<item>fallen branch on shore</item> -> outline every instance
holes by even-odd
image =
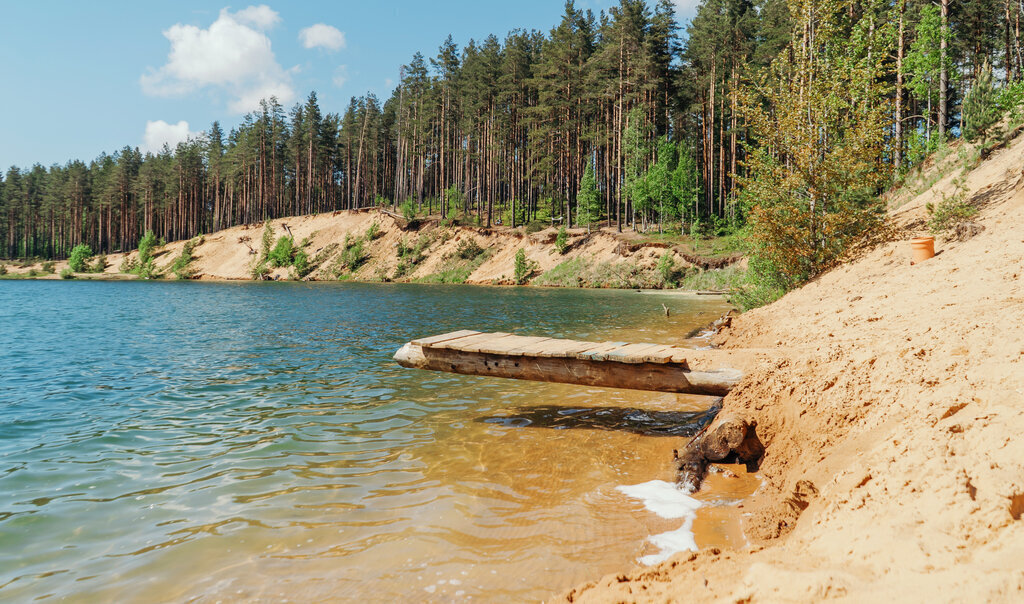
[[[676,452],[677,470],[677,484],[690,492],[698,491],[707,472],[708,465],[713,462],[732,461],[746,463],[752,471],[764,453],[764,447],[756,433],[756,423],[731,414],[719,415],[711,425],[693,437],[681,453]]]

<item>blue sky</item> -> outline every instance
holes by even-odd
[[[216,119],[228,130],[262,96],[277,93],[287,108],[316,89],[322,110],[342,112],[351,96],[371,92],[386,100],[398,77],[398,70],[417,50],[431,57],[449,32],[460,46],[494,32],[500,39],[512,28],[550,30],[563,12],[562,0],[472,1],[429,2],[396,0],[387,3],[338,1],[228,3],[191,0],[172,2],[5,0],[0,3],[0,167],[60,164],[70,159],[91,160],[104,151],[111,152],[128,145],[146,150],[206,129]],[[685,26],[698,0],[676,0],[678,19]],[[599,11],[613,5],[615,0],[577,0],[577,8]]]

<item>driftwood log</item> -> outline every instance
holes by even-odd
[[[756,422],[752,422],[732,414],[720,414],[710,425],[692,438],[681,453],[676,452],[677,472],[677,482],[681,487],[690,492],[698,491],[707,472],[708,465],[713,462],[730,461],[746,463],[749,469],[754,470],[764,452],[764,448],[756,433]]]

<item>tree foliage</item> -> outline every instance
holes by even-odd
[[[742,98],[742,110],[757,138],[749,149],[750,176],[744,180],[744,196],[750,211],[752,241],[757,254],[787,288],[813,276],[833,263],[858,235],[877,224],[881,215],[877,195],[886,181],[883,165],[887,112],[887,89],[886,36],[864,18],[851,23],[847,17],[853,0],[794,0],[789,4],[796,23],[796,36],[788,52],[780,53],[769,70]]]

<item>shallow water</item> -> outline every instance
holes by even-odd
[[[646,537],[678,529],[680,522],[658,517],[615,487],[672,478],[673,421],[689,419],[666,412],[704,410],[707,398],[479,378],[401,369],[389,359],[400,344],[416,337],[464,328],[563,337],[680,343],[683,336],[726,311],[721,300],[628,292],[412,285],[92,282],[0,282],[0,600],[235,600],[252,599],[408,601],[466,599],[501,601],[535,600],[658,552]],[[697,542],[737,539],[734,531],[697,520]],[[737,493],[710,497],[731,502]],[[664,318],[662,302],[674,311]]]

